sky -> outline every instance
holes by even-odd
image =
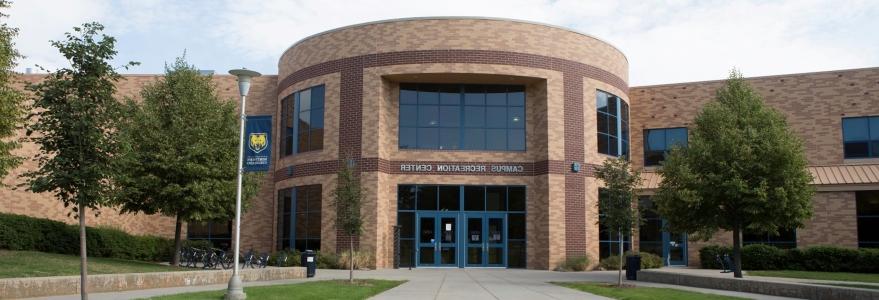
[[[482,16],[528,20],[566,27],[595,36],[616,46],[627,56],[630,68],[630,86],[724,79],[731,68],[738,68],[746,77],[879,66],[879,0],[685,1],[489,0],[365,0],[361,1],[321,0],[40,0],[13,0],[6,23],[21,30],[15,45],[26,58],[19,61],[18,72],[30,68],[39,73],[37,65],[52,70],[66,65],[65,59],[49,44],[49,40],[60,40],[75,26],[94,21],[104,24],[106,33],[116,38],[118,54],[114,63],[120,65],[132,60],[142,63],[121,73],[152,74],[164,72],[164,65],[185,53],[187,60],[198,68],[222,73],[243,66],[267,74],[277,74],[277,62],[284,50],[297,41],[310,35],[346,25],[393,18],[436,16]]]

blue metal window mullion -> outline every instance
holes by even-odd
[[[290,188],[291,198],[290,196],[291,201],[290,206],[290,217],[289,234],[288,236],[289,240],[288,244],[290,249],[295,249],[295,233],[296,215],[295,213],[297,197],[296,196],[296,192],[297,188]]]
[[[292,136],[293,144],[292,153],[298,153],[298,145],[299,125],[298,127],[299,119],[300,99],[300,92],[296,92],[294,95],[294,108],[292,109],[293,113],[293,138]]]
[[[617,112],[616,118],[617,132],[617,151],[615,156],[621,156],[622,152],[622,108],[621,103],[622,101],[620,97],[614,97],[616,102]]]

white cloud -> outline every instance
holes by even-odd
[[[280,54],[293,43],[309,35],[347,25],[390,18],[459,15],[499,17],[529,20],[564,26],[595,35],[619,47],[629,58],[631,84],[638,85],[723,78],[731,67],[738,67],[748,76],[875,66],[879,65],[879,41],[875,32],[879,27],[879,1],[862,0],[710,1],[680,0],[661,3],[649,1],[520,0],[450,0],[444,1],[388,0],[343,1],[311,0],[296,1],[276,0],[177,1],[169,0],[120,1],[102,0],[63,0],[53,1],[17,0],[10,12],[10,24],[22,28],[17,41],[20,51],[29,57],[19,70],[37,63],[52,67],[65,63],[47,41],[61,38],[71,27],[87,21],[99,21],[128,48],[150,49],[149,56],[158,49],[188,47],[191,52],[201,56],[192,58],[217,69],[239,62],[258,65],[267,73],[273,72]],[[163,39],[174,32],[199,35],[184,47],[179,40]],[[161,72],[161,65],[140,66],[136,71]],[[163,61],[169,58],[137,57],[149,61]]]

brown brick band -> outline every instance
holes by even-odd
[[[392,161],[376,158],[361,158],[358,163],[361,172],[379,172],[389,174],[449,175],[499,176],[537,176],[549,174],[566,174],[569,170],[569,165],[562,161],[555,160],[532,162],[471,162],[449,161]],[[321,175],[334,174],[338,169],[338,160],[305,163],[279,168],[275,171],[274,178],[276,183],[291,178]],[[401,171],[401,165],[425,165],[423,164],[438,165],[453,165],[457,166],[472,165],[486,166],[486,172],[444,171],[439,171],[435,169],[431,171]],[[522,166],[522,172],[491,172],[491,166]],[[594,171],[597,165],[585,164],[579,174],[581,178],[594,176]]]
[[[545,69],[566,73],[578,77],[587,77],[607,83],[623,91],[628,91],[628,85],[625,80],[607,71],[594,66],[574,61],[540,55],[505,51],[477,50],[417,50],[371,54],[329,61],[300,69],[284,78],[279,82],[278,87],[279,92],[296,83],[310,78],[333,73],[342,72],[342,87],[344,100],[344,92],[348,89],[354,89],[353,85],[359,85],[362,95],[362,75],[357,78],[347,77],[362,73],[363,68],[408,64],[451,63],[490,64],[518,66]]]

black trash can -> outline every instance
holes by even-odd
[[[315,277],[316,265],[316,253],[311,250],[307,250],[301,253],[301,265],[306,268],[306,272],[307,278]]]
[[[640,269],[640,263],[641,257],[637,255],[631,256],[626,256],[626,280],[637,280],[637,273]]]

